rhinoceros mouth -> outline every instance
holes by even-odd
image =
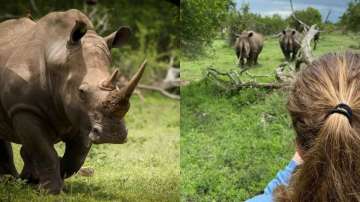
[[[112,144],[123,144],[127,142],[127,138],[128,130],[127,127],[120,135],[118,134],[114,135],[106,134],[108,135],[97,133],[99,132],[94,132],[94,130],[93,130],[89,133],[89,137],[92,143],[97,144],[109,143]]]

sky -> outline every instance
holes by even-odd
[[[310,6],[315,8],[319,10],[322,15],[323,21],[326,16],[329,10],[331,10],[331,14],[328,21],[334,22],[338,22],[339,18],[345,11],[349,2],[352,0],[293,0],[294,10],[300,10],[305,9]],[[250,3],[250,11],[262,15],[269,15],[278,14],[284,17],[288,17],[291,13],[290,0],[236,0],[237,4],[237,8],[240,8],[242,3]]]

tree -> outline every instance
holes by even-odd
[[[298,19],[299,19],[303,22],[308,25],[311,25],[316,24],[321,27],[322,25],[322,17],[320,11],[312,7],[308,7],[307,9],[303,10],[299,10],[294,13]],[[291,16],[287,18],[290,26],[293,27],[299,31],[302,31],[303,29],[302,25]]]
[[[344,25],[345,30],[355,31],[356,32],[360,31],[360,23],[359,25],[360,19],[360,1],[358,0],[354,0],[348,4],[348,7],[345,13],[341,16],[340,23],[343,27]]]
[[[192,53],[201,51],[204,46],[209,45],[212,41],[217,35],[219,30],[227,15],[228,11],[231,6],[235,6],[233,0],[214,0],[210,1],[198,0],[182,0],[181,3],[180,13],[181,31],[181,46],[183,53]]]
[[[179,8],[173,4],[179,1],[177,0],[166,1],[150,0],[124,1],[115,0],[99,1],[91,0],[93,1],[68,0],[64,1],[52,0],[15,0],[8,3],[3,3],[0,9],[0,22],[9,18],[23,17],[29,12],[35,20],[53,11],[59,11],[74,8],[81,10],[86,13],[92,13],[98,16],[103,22],[107,24],[106,29],[96,30],[104,36],[119,28],[119,26],[126,25],[132,28],[135,35],[130,43],[135,48],[139,47],[139,39],[136,35],[139,30],[138,24],[143,25],[148,30],[147,41],[154,41],[157,43],[159,52],[165,52],[171,49],[179,48],[179,39],[178,30],[180,29],[179,20]],[[108,20],[104,22],[103,18],[106,14]]]
[[[231,45],[235,42],[236,36],[235,34],[239,34],[245,30],[253,30],[257,32],[261,33],[265,35],[271,35],[275,34],[279,32],[286,27],[287,23],[284,19],[282,19],[280,15],[275,14],[272,16],[266,16],[264,17],[250,12],[250,5],[247,3],[243,3],[239,11],[234,9],[230,10],[227,20],[228,34],[229,45]]]

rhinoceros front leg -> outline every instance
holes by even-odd
[[[23,160],[24,164],[22,171],[20,174],[20,178],[26,180],[28,183],[37,184],[39,183],[39,174],[36,168],[35,168],[33,160],[25,150],[24,147],[21,147],[20,154]]]
[[[33,162],[34,169],[36,169],[39,175],[39,185],[41,189],[45,189],[48,193],[55,194],[60,193],[63,187],[63,181],[60,175],[60,162],[57,154],[49,138],[50,132],[47,126],[39,117],[28,112],[19,112],[14,115],[12,119],[14,128],[16,133],[20,138],[23,146],[26,153]]]
[[[63,179],[67,178],[71,176],[75,173],[79,171],[79,170],[83,164],[90,149],[90,145],[88,144],[89,140],[84,139],[89,137],[83,137],[79,135],[80,136],[74,136],[76,137],[69,141],[65,142],[66,146],[64,155],[60,162],[61,168],[61,176]]]
[[[18,175],[17,171],[14,164],[12,147],[10,143],[4,140],[1,140],[0,138],[0,176],[3,175],[9,174],[15,177],[19,176]]]

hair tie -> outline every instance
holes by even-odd
[[[351,122],[352,112],[352,110],[349,105],[345,104],[346,103],[341,103],[337,105],[334,109],[330,110],[327,116],[328,116],[334,113],[338,113],[343,115],[347,117],[350,122]]]

